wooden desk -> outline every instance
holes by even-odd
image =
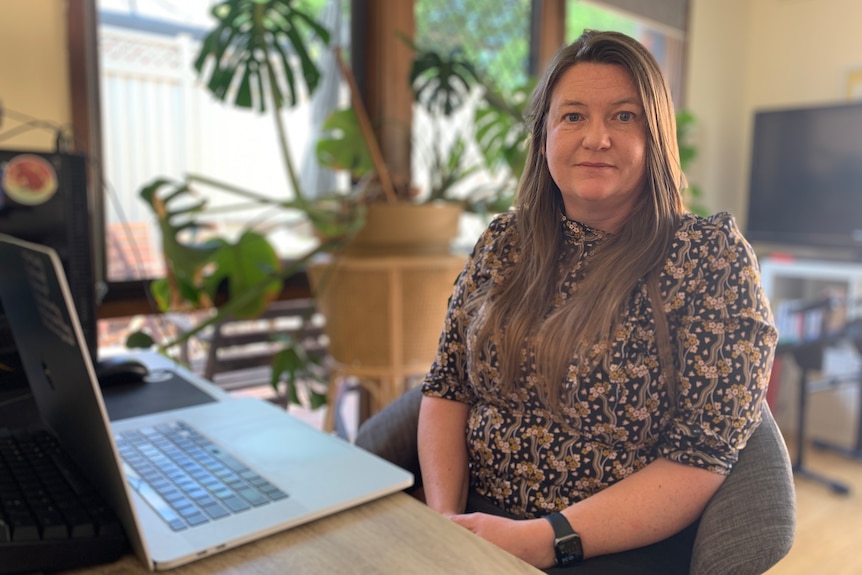
[[[461,573],[541,574],[538,570],[436,513],[406,494],[398,493],[384,498],[187,565],[167,572],[173,575],[232,574],[254,575],[273,574],[317,575],[322,574],[424,575],[438,573],[454,574]],[[128,555],[116,563],[65,573],[103,575],[142,575],[149,572],[136,557]]]
[[[255,575],[315,575],[319,574],[416,575],[443,573],[450,575],[461,573],[542,574],[541,572],[438,514],[410,496],[400,492],[377,500],[212,556],[166,572],[172,575],[234,574]],[[63,572],[67,575],[143,575],[150,573],[138,558],[130,554],[115,563],[85,569]],[[151,352],[132,353],[152,369],[157,367],[180,369],[165,357]],[[211,385],[211,392],[217,395],[226,393]],[[349,470],[345,470],[345,481],[350,481]],[[195,378],[194,374],[186,372],[186,377]]]

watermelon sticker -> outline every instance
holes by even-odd
[[[56,193],[58,186],[58,181],[56,173],[52,165],[46,160],[40,156],[29,154],[21,154],[8,161],[3,169],[0,185],[8,198],[20,204],[31,206],[39,205],[49,200]]]

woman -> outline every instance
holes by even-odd
[[[697,518],[729,472],[758,421],[778,336],[759,279],[755,255],[727,213],[704,219],[685,212],[679,194],[685,183],[679,164],[673,104],[656,61],[640,43],[620,33],[588,31],[558,54],[535,90],[530,114],[531,148],[514,210],[495,219],[479,240],[453,292],[436,360],[423,384],[418,439],[425,498],[429,507],[541,569],[574,564],[571,573],[687,573]]]

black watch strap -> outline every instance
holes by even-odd
[[[554,530],[556,538],[560,538],[564,536],[574,534],[575,532],[568,521],[563,514],[559,512],[555,512],[545,517],[551,524]]]
[[[560,512],[556,512],[544,517],[549,521],[554,531],[555,535],[554,545],[557,564],[561,566],[566,566],[583,560],[583,552],[580,537],[573,529],[567,519]]]

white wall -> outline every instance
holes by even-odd
[[[17,112],[55,125],[66,126],[71,123],[71,110],[66,43],[66,0],[0,0],[0,104],[7,113],[0,113],[0,137],[10,129],[15,129],[22,124],[11,112]],[[54,136],[49,131],[39,129],[27,131],[10,139],[0,139],[0,148],[10,149],[22,148],[48,151],[54,148]]]

